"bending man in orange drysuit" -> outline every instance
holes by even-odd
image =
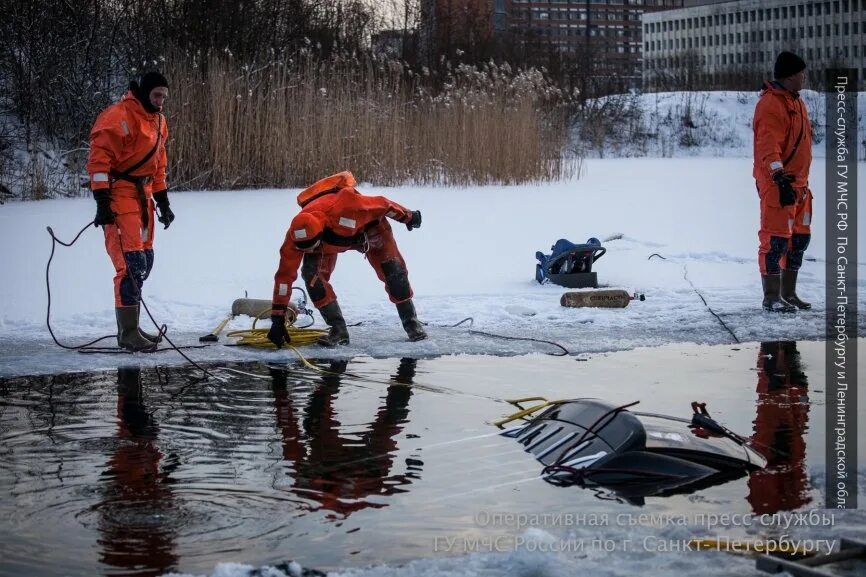
[[[285,314],[299,266],[310,297],[330,328],[328,334],[319,339],[319,344],[330,347],[349,343],[349,336],[344,318],[329,280],[335,266],[338,254],[351,249],[364,253],[380,280],[384,282],[391,302],[395,303],[405,331],[411,341],[423,340],[427,335],[416,315],[405,262],[399,251],[387,218],[403,223],[410,231],[421,226],[421,211],[411,211],[382,196],[373,197],[361,195],[354,187],[356,182],[351,172],[342,172],[316,182],[298,195],[298,202],[302,210],[292,221],[280,251],[280,262],[275,277],[272,306],[272,326],[267,337],[279,348],[290,340],[285,325]]]
[[[773,312],[793,312],[797,309],[808,309],[812,306],[796,295],[797,276],[811,236],[812,194],[808,186],[809,171],[812,158],[812,140],[810,124],[806,107],[799,94],[805,83],[805,62],[793,53],[781,51],[775,63],[773,82],[766,83],[756,107],[753,124],[754,132],[754,174],[760,199],[759,260],[764,296],[762,305],[765,310]]]
[[[97,209],[94,226],[103,226],[106,249],[115,268],[114,288],[119,347],[133,351],[154,351],[160,338],[143,332],[139,328],[141,289],[153,266],[154,202],[159,209],[159,220],[167,228],[175,218],[167,196],[165,143],[168,135],[167,125],[161,110],[168,93],[167,81],[159,72],[148,72],[137,82],[133,81],[121,101],[110,106],[99,115],[91,131],[91,147],[87,168]]]

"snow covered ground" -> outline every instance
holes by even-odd
[[[732,157],[752,158],[752,122],[755,108],[760,92],[755,91],[727,91],[665,92],[610,96],[590,103],[590,108],[604,115],[608,125],[601,141],[596,143],[598,114],[591,115],[589,122],[593,122],[588,131],[576,130],[574,148],[590,156],[621,157]],[[813,156],[822,158],[826,157],[826,94],[808,89],[800,92],[813,125]],[[858,93],[858,127],[861,140],[859,159],[866,159],[866,147],[862,145],[866,129],[866,93]]]
[[[359,187],[364,193],[385,195],[423,214],[423,227],[411,233],[395,222],[395,235],[408,264],[420,318],[429,324],[429,340],[407,343],[396,313],[370,266],[358,252],[341,255],[332,280],[348,322],[363,324],[350,328],[352,345],[334,351],[310,346],[304,354],[320,357],[337,356],[418,357],[465,353],[510,354],[557,352],[557,348],[537,342],[508,340],[470,333],[467,324],[446,328],[469,316],[476,331],[556,341],[574,354],[619,350],[677,342],[720,343],[766,340],[823,338],[825,267],[824,160],[814,160],[811,183],[815,198],[813,236],[800,277],[799,296],[814,303],[814,311],[783,316],[762,314],[760,278],[756,262],[758,205],[749,158],[588,159],[580,179],[554,184],[471,188]],[[297,212],[296,190],[192,191],[171,197],[177,219],[168,231],[157,230],[155,270],[143,289],[147,305],[177,344],[198,344],[197,337],[212,330],[229,311],[233,299],[244,296],[269,299],[280,246],[290,219]],[[51,226],[60,239],[69,240],[94,216],[91,198],[0,205],[0,342],[0,375],[47,373],[118,366],[115,355],[83,355],[54,346],[45,327],[46,307],[45,265],[52,245],[44,227]],[[101,231],[90,227],[73,248],[58,247],[51,271],[51,324],[62,343],[77,343],[115,331],[111,264],[104,250]],[[535,251],[547,252],[559,237],[580,243],[592,236],[602,239],[622,236],[604,243],[609,252],[594,265],[601,284],[644,293],[647,299],[622,309],[565,309],[558,303],[564,288],[534,282]],[[223,346],[219,344],[189,353],[194,360],[291,359],[292,351],[245,350]],[[866,331],[866,277],[861,263],[859,277],[860,335]],[[143,365],[185,362],[173,352],[136,357]],[[228,328],[249,328],[251,320],[240,316]],[[698,293],[734,334],[710,313]]]

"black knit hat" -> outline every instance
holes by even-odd
[[[141,75],[138,81],[134,81],[130,82],[129,88],[148,112],[159,112],[152,104],[150,100],[150,94],[153,89],[159,87],[168,87],[168,83],[165,77],[160,73],[156,71],[150,71]]]
[[[774,69],[774,79],[783,79],[795,75],[806,68],[806,64],[804,60],[792,52],[786,51],[782,51],[778,56],[775,62]]]

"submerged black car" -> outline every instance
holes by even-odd
[[[554,403],[523,425],[507,429],[502,433],[517,440],[544,465],[543,475],[548,482],[559,485],[609,488],[619,497],[636,504],[642,504],[644,497],[688,493],[745,476],[751,471],[764,468],[768,462],[746,440],[725,428],[710,417],[703,405],[693,403],[694,412],[691,419],[628,411],[629,405],[619,406],[595,399],[577,399]]]

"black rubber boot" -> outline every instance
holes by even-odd
[[[345,321],[338,303],[335,301],[319,309],[321,315],[330,328],[328,334],[318,339],[317,343],[323,346],[330,347],[349,344],[349,335]]]
[[[136,304],[138,322],[139,324],[139,333],[146,339],[154,343],[155,344],[159,344],[162,340],[161,335],[153,335],[145,331],[140,328],[140,322],[141,304],[137,305]]]
[[[764,295],[762,306],[765,311],[772,312],[791,313],[796,311],[796,307],[784,301],[780,296],[781,284],[781,275],[762,275],[762,280]]]
[[[118,346],[129,351],[136,352],[152,352],[156,350],[157,344],[143,337],[139,331],[138,326],[138,311],[136,306],[116,307],[116,316],[118,327]]]
[[[406,331],[410,341],[418,341],[426,339],[427,335],[421,323],[417,318],[415,307],[411,299],[396,305],[398,313],[402,322],[404,330]]]
[[[804,310],[811,309],[811,304],[800,299],[796,294],[796,287],[798,274],[798,270],[786,270],[782,270],[781,279],[781,296],[783,300],[799,309]]]

